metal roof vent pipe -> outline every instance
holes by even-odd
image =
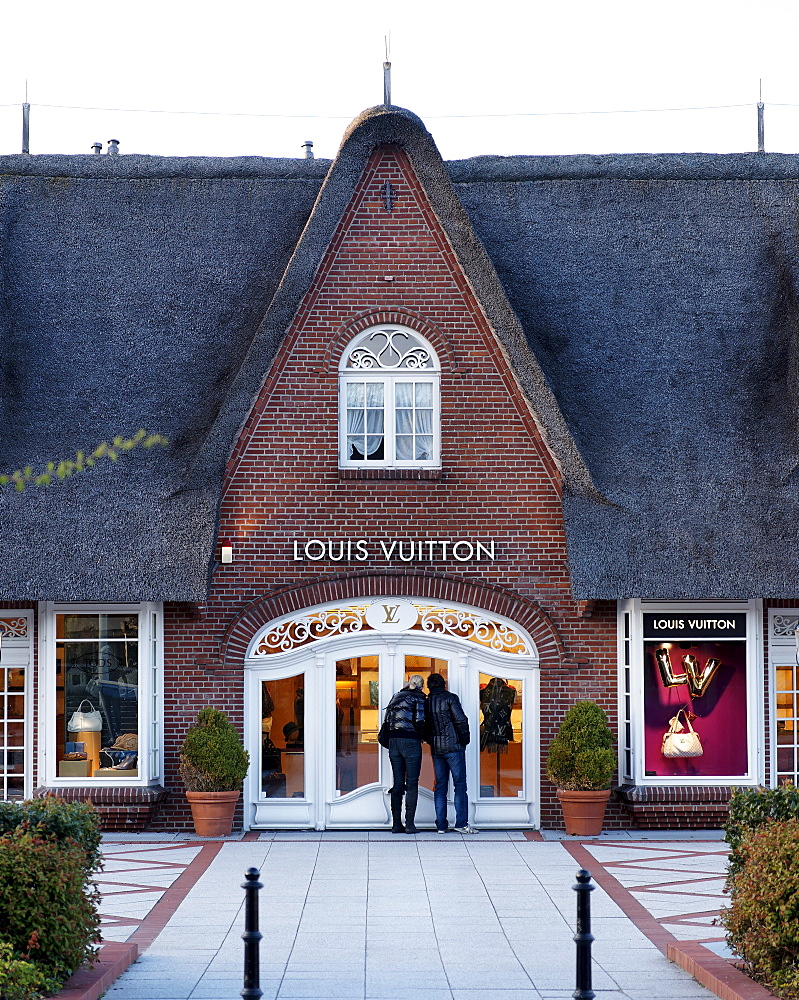
[[[108,141],[107,155],[114,156],[119,155],[119,140],[112,139]]]
[[[95,156],[96,155],[100,155],[102,151],[102,142],[96,142],[92,144],[91,148]]]
[[[301,147],[304,152],[304,158],[309,159],[314,159],[313,146],[313,141],[309,140],[306,140]]]

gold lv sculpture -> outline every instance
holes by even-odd
[[[675,673],[672,663],[669,650],[663,647],[656,650],[654,654],[664,686],[668,687],[688,683],[690,696],[695,698],[702,697],[723,661],[715,657],[709,657],[704,666],[700,667],[699,661],[694,654],[685,654],[682,659],[683,672]]]

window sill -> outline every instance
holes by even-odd
[[[353,479],[366,480],[443,480],[443,470],[439,469],[405,468],[377,468],[373,469],[359,468],[350,468],[346,469],[339,469],[339,479],[351,480]]]

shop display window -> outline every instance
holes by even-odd
[[[522,703],[523,681],[519,679],[507,680],[480,672],[479,679],[480,693],[479,698],[481,719],[479,732],[480,752],[479,762],[480,772],[480,798],[517,797],[523,794],[523,720]]]
[[[795,663],[790,665],[779,665],[775,667],[776,733],[776,775],[778,784],[790,782],[795,784],[799,778],[799,745],[797,727],[799,712],[797,700],[799,696],[799,670]]]
[[[747,613],[706,614],[701,612],[677,613],[643,615],[644,778],[734,778],[746,776],[749,770],[749,731],[747,657]],[[679,738],[664,741],[664,736],[671,728]]]
[[[52,747],[48,781],[140,783],[160,776],[161,693],[160,610],[154,603],[101,607],[97,605],[46,605],[47,618],[42,630],[46,691],[47,744]]]
[[[778,785],[788,783],[799,784],[799,643],[796,638],[799,628],[799,608],[777,608],[769,610],[769,655],[771,671],[772,716],[771,723],[772,747],[772,775],[774,783]]]
[[[301,673],[293,676],[261,682],[261,795],[265,798],[304,798],[305,791],[305,675]]]
[[[59,777],[129,779],[139,776],[139,615],[134,614],[56,614],[56,740]]]
[[[14,620],[0,621],[0,800],[21,799],[25,796],[26,732],[26,681],[28,652],[27,641],[9,637],[20,635],[27,636],[28,622],[26,618],[20,617]]]

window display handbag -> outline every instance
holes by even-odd
[[[670,721],[670,727],[663,737],[661,752],[664,757],[671,758],[679,758],[698,757],[704,754],[699,735],[695,732],[685,711],[681,709]],[[685,727],[679,722],[682,715],[688,728],[688,732],[684,732]]]
[[[77,709],[72,715],[67,726],[69,732],[102,732],[102,720],[100,711],[94,709],[92,703],[87,700],[82,700]],[[90,710],[87,712],[83,711],[83,705],[88,705]]]

